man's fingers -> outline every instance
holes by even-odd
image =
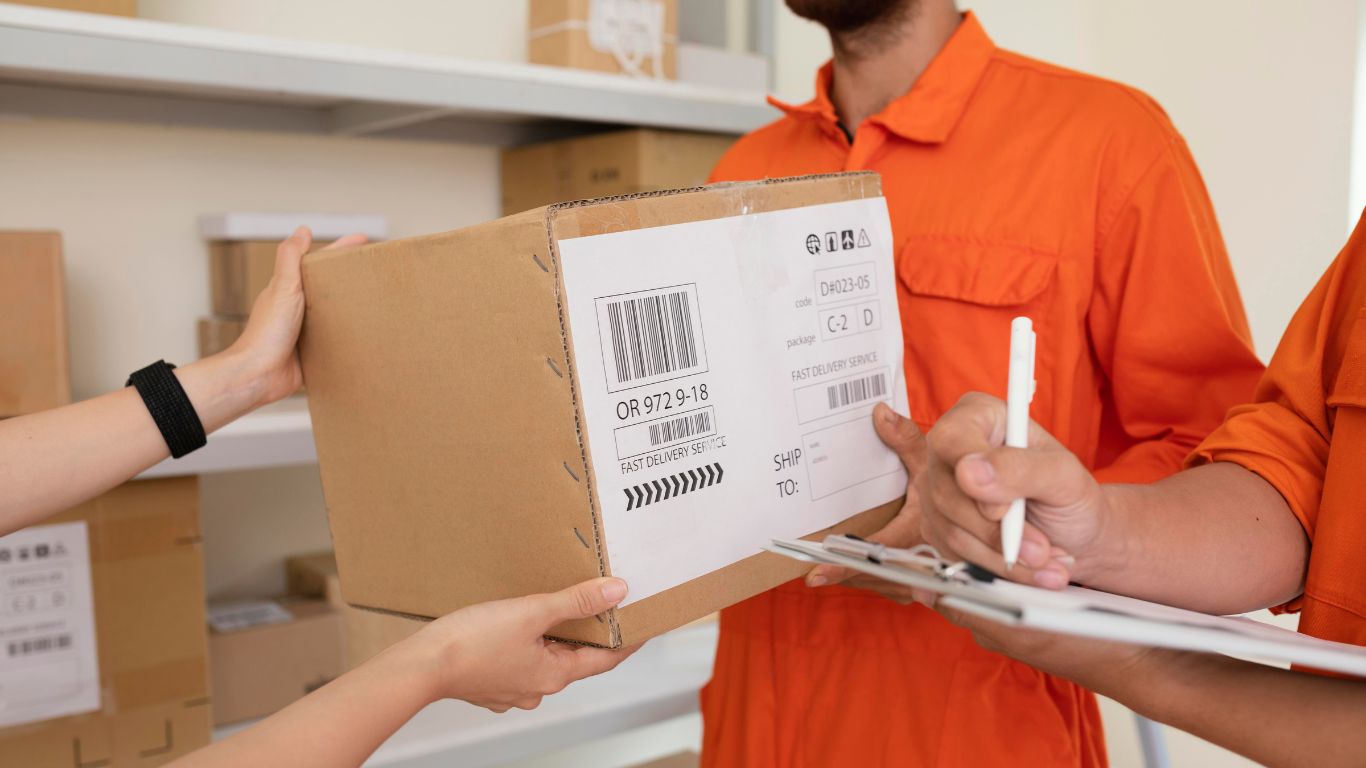
[[[868,541],[898,548],[909,548],[923,541],[921,536],[918,510],[911,505],[915,503],[910,500],[885,527],[866,537]],[[806,576],[806,584],[810,587],[818,587],[836,584],[846,581],[860,572],[840,566],[824,564],[814,567]]]
[[[874,407],[873,418],[875,431],[884,444],[900,457],[908,472],[914,476],[925,467],[926,459],[926,448],[925,437],[914,421],[900,415],[884,403],[879,403]]]
[[[1025,498],[1054,506],[1064,506],[1077,502],[1089,487],[1090,477],[1072,453],[1063,450],[1043,449],[1019,449],[1002,447],[968,454],[958,460],[954,469],[955,479],[962,490],[977,501],[985,504],[984,512],[994,511],[1003,514],[1005,507],[992,505],[1007,505],[1016,498]]]
[[[626,596],[628,589],[625,581],[615,578],[600,578],[583,582],[555,593],[541,596],[542,606],[541,624],[548,628],[564,621],[596,616],[614,607]]]

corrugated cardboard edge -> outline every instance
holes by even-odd
[[[610,574],[610,564],[603,539],[601,513],[594,487],[595,475],[584,426],[585,418],[579,393],[578,372],[572,352],[572,336],[564,300],[562,265],[558,251],[555,225],[559,212],[593,206],[727,189],[738,191],[741,197],[738,216],[750,213],[749,206],[743,199],[743,189],[819,180],[847,179],[850,186],[866,187],[870,179],[875,180],[877,193],[881,194],[879,173],[860,171],[765,179],[745,182],[727,182],[699,187],[637,193],[559,203],[546,207],[545,220],[549,255],[561,330],[565,369],[575,413],[575,427],[580,449],[584,485],[593,524],[594,545],[603,576]],[[840,525],[810,535],[817,536],[837,529],[861,535],[875,531],[893,516],[902,503],[898,500],[861,514]],[[610,643],[607,647],[616,648],[624,644],[619,615],[627,608],[608,611],[607,620],[610,630]],[[776,563],[779,556],[763,553],[735,562],[731,567],[751,572],[767,563]],[[713,572],[661,593],[706,591]],[[758,591],[734,588],[726,593],[737,601],[753,596]],[[804,565],[794,562],[782,563],[793,578],[804,570]],[[566,642],[594,646],[599,644],[579,640],[554,638]],[[657,634],[648,628],[644,634]],[[715,216],[691,220],[709,220]]]
[[[554,282],[554,292],[560,327],[563,371],[569,385],[576,437],[579,446],[581,478],[592,523],[593,547],[598,560],[600,576],[606,576],[610,571],[602,530],[601,512],[597,504],[594,486],[595,475],[591,470],[591,462],[585,434],[583,407],[579,394],[578,374],[572,358],[571,339],[565,305],[560,258],[554,235],[554,219],[559,206],[552,205],[546,209],[545,222],[548,255],[551,262],[547,276]],[[614,608],[606,614],[609,636],[607,647],[615,648],[621,646],[621,630],[616,611]],[[589,645],[596,644],[579,641],[569,641]]]

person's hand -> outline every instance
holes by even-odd
[[[304,312],[304,303],[300,266],[302,258],[313,242],[309,228],[299,227],[293,234],[279,245],[273,275],[268,285],[256,299],[243,334],[224,352],[241,360],[246,380],[255,391],[253,407],[258,407],[281,399],[297,391],[303,381],[296,347]],[[367,238],[361,234],[353,234],[339,239],[329,245],[328,249],[363,244]]]
[[[951,622],[969,630],[978,644],[987,650],[1001,654],[1053,675],[1068,679],[1092,690],[1105,693],[1114,681],[1138,674],[1158,651],[1152,648],[1115,642],[1090,639],[1010,626],[939,605],[931,598],[928,602]]]
[[[1098,484],[1078,459],[1036,423],[1030,423],[1027,449],[1004,448],[1006,407],[1001,400],[978,393],[968,394],[936,423],[927,437],[928,465],[920,477],[921,533],[946,558],[966,560],[1012,579],[1050,588],[1061,588],[1074,579],[1086,581],[1087,558],[1104,525],[1105,503]],[[1024,536],[1017,565],[1007,573],[1001,552],[1000,522],[1013,498],[1027,498]]]
[[[905,501],[898,514],[881,529],[867,537],[870,541],[898,548],[908,548],[921,543],[919,498],[914,484],[925,467],[927,457],[925,437],[913,421],[900,415],[884,404],[877,404],[872,415],[875,430],[882,441],[899,456],[908,474],[908,486]],[[805,576],[807,585],[813,587],[840,584],[850,587],[866,589],[903,604],[913,602],[913,596],[909,587],[886,581],[851,569],[833,565],[818,565]]]
[[[618,604],[628,591],[624,581],[613,578],[590,580],[558,592],[479,604],[463,608],[431,623],[410,640],[427,646],[436,666],[436,698],[457,698],[501,713],[513,708],[534,709],[543,697],[557,692],[574,681],[611,670],[640,647],[612,650],[548,641],[543,634],[564,621],[597,616]]]

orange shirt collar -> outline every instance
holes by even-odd
[[[884,110],[870,120],[909,140],[938,144],[946,140],[963,113],[996,48],[973,12],[967,11],[957,29],[908,93],[891,102]],[[770,103],[791,116],[817,118],[834,125],[839,121],[829,93],[833,72],[833,62],[827,62],[817,73],[815,99],[795,106],[769,96]]]

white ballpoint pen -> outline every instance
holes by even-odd
[[[1006,428],[1006,447],[1027,448],[1029,408],[1035,389],[1035,336],[1030,318],[1018,317],[1012,321],[1008,376]],[[1022,540],[1025,517],[1025,498],[1013,500],[1001,522],[1002,549],[1007,569],[1012,568],[1017,561]]]

